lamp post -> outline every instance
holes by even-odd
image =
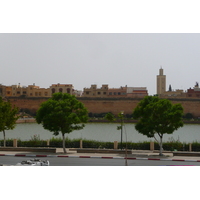
[[[126,145],[125,158],[125,166],[128,166],[127,157],[127,133],[125,128],[126,141]]]
[[[124,111],[121,111],[119,117],[120,115],[121,123],[121,151],[122,149],[122,136],[123,132],[124,120]],[[128,166],[127,157],[127,135],[125,127],[124,127],[126,138],[126,144],[125,159],[125,166]]]
[[[122,137],[123,133],[124,119],[124,113],[125,112],[121,111],[119,117],[120,115],[121,123],[121,151],[122,149]],[[125,157],[125,166],[128,166],[127,159],[127,137],[126,128],[125,130],[126,142]]]
[[[120,112],[121,124],[121,151],[122,149],[122,143],[123,129],[123,113],[124,115],[123,111]]]

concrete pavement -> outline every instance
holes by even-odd
[[[0,158],[1,156],[5,156],[32,157],[70,157],[89,158],[102,158],[125,159],[126,155],[125,154],[101,153],[77,153],[77,151],[76,150],[68,149],[66,154],[63,153],[63,149],[61,148],[56,148],[56,153],[40,152],[31,152],[25,151],[27,152],[9,151],[0,151]],[[158,160],[162,160],[179,161],[183,161],[200,162],[200,157],[186,156],[173,156],[173,152],[163,152],[164,156],[159,156],[159,153],[148,150],[132,150],[132,154],[127,154],[127,159],[135,159]]]

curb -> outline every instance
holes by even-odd
[[[136,160],[144,160],[161,161],[179,161],[183,162],[181,161],[192,162],[200,162],[200,160],[195,160],[179,159],[170,159],[154,158],[147,158],[131,157],[115,157],[99,156],[76,156],[60,155],[34,155],[28,154],[30,155],[22,154],[0,154],[0,156],[6,156],[23,157],[54,157],[71,158],[92,158],[109,159],[119,159]]]

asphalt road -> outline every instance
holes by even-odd
[[[91,158],[65,158],[53,157],[49,157],[47,158],[40,158],[38,159],[45,160],[49,160],[50,164],[50,166],[125,166],[125,159],[119,159]],[[128,166],[200,166],[200,162],[196,162],[178,161],[160,161],[152,160],[127,160]],[[15,165],[20,162],[25,160],[34,159],[34,157],[25,157],[27,158],[21,157],[4,156],[0,157],[0,164],[7,165]]]

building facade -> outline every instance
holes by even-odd
[[[82,92],[80,91],[74,90],[74,88],[72,84],[63,84],[57,83],[59,84],[53,84],[48,88],[39,88],[41,87],[34,85],[36,84],[30,85],[27,86],[29,87],[23,86],[19,85],[21,84],[8,86],[0,85],[0,96],[5,97],[51,97],[53,93],[61,92],[64,93],[68,93],[72,95],[74,95],[78,97],[81,96]]]
[[[146,96],[148,96],[148,92],[146,87],[127,87],[127,97],[138,98],[142,98]]]
[[[163,74],[163,70],[161,67],[159,70],[159,75],[157,75],[157,95],[162,98],[186,98],[186,92],[183,92],[185,91],[180,89],[172,90],[172,88],[170,84],[169,89],[170,90],[166,91],[166,75]]]
[[[91,85],[91,87],[89,88],[84,88],[84,90],[82,96],[83,97],[91,97],[108,98],[142,98],[146,96],[148,96],[148,92],[146,88],[147,87],[130,87],[124,86],[126,87],[121,86],[120,88],[109,88],[108,85],[102,85],[102,87],[101,88],[97,88],[97,85]]]
[[[59,84],[52,84],[50,87],[51,94],[60,92],[65,93],[71,94],[72,95],[74,91],[74,88],[72,84],[63,84],[57,83]]]
[[[191,88],[187,90],[187,94],[186,94],[188,98],[200,98],[200,90],[198,82],[197,81],[193,89],[191,89]]]
[[[97,85],[94,84],[93,86],[92,84],[90,88],[84,88],[83,92],[82,97],[101,97],[101,98],[109,96],[108,95],[108,86],[107,84],[103,85],[102,86],[101,88],[97,88]]]

